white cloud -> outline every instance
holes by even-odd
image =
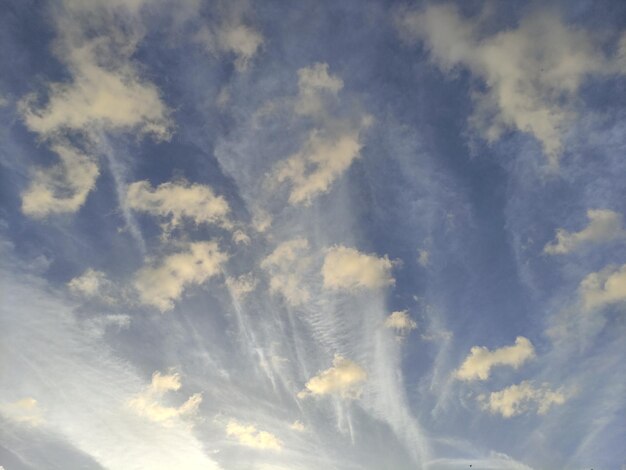
[[[333,366],[321,372],[307,381],[305,385],[305,389],[298,393],[298,398],[304,398],[311,395],[318,396],[332,394],[337,394],[344,398],[358,398],[360,394],[362,384],[367,378],[367,374],[364,369],[354,362],[339,355],[335,355],[333,362]]]
[[[248,67],[250,62],[262,46],[264,42],[263,36],[257,31],[251,27],[244,24],[240,18],[235,18],[231,21],[228,21],[218,28],[212,28],[208,26],[203,27],[194,35],[194,41],[204,47],[207,52],[216,55],[224,53],[235,55],[235,66],[238,71],[245,71]]]
[[[292,205],[304,204],[309,205],[314,198],[329,191],[333,182],[350,167],[353,161],[359,158],[362,145],[360,139],[360,130],[370,125],[371,119],[364,119],[360,127],[348,127],[344,129],[339,128],[332,131],[315,129],[310,132],[306,141],[300,150],[283,161],[277,164],[272,174],[273,180],[278,184],[286,182],[291,186],[289,201]]]
[[[222,196],[217,196],[209,186],[193,184],[166,182],[153,189],[148,181],[141,181],[130,184],[127,191],[127,203],[130,208],[139,211],[143,211],[161,217],[169,217],[171,226],[176,227],[184,217],[191,220],[197,224],[206,223],[220,223],[228,225],[227,218],[230,209],[228,204]]]
[[[22,212],[31,217],[41,218],[51,214],[74,213],[84,204],[89,193],[95,186],[96,180],[99,174],[99,169],[93,158],[65,144],[55,144],[50,148],[60,159],[59,163],[46,168],[36,168],[33,172],[32,182],[22,194]]]
[[[227,277],[225,282],[231,293],[235,298],[240,299],[244,298],[248,294],[252,292],[256,289],[257,284],[257,280],[254,276],[252,272],[236,277]]]
[[[402,311],[395,311],[390,314],[385,320],[385,328],[393,329],[399,332],[404,334],[409,332],[417,328],[417,324],[409,315],[407,310]]]
[[[545,384],[539,387],[535,387],[530,381],[524,381],[519,384],[508,387],[500,391],[490,393],[488,397],[481,395],[478,400],[482,402],[484,408],[494,414],[499,413],[505,418],[509,418],[536,409],[536,412],[541,415],[546,414],[553,405],[562,405],[568,399],[561,389],[555,391],[551,389]]]
[[[456,378],[467,381],[476,380],[488,380],[491,369],[495,366],[510,366],[516,369],[529,360],[535,357],[535,352],[532,343],[526,338],[520,336],[515,339],[515,344],[511,346],[507,346],[491,351],[485,347],[475,346],[471,348],[470,353],[455,373]]]
[[[297,420],[296,419],[290,426],[291,429],[298,432],[302,432],[306,431],[306,427],[301,421]]]
[[[426,267],[429,265],[430,261],[430,253],[428,250],[422,249],[420,250],[419,251],[418,258],[418,262],[422,267]]]
[[[583,308],[585,311],[589,311],[602,308],[606,306],[626,301],[626,264],[619,267],[609,266],[598,272],[591,273],[584,278],[579,287]]]
[[[39,406],[38,401],[31,397],[26,397],[14,402],[0,405],[0,413],[12,421],[25,425],[32,426],[39,426],[44,423],[42,411]]]
[[[178,391],[181,387],[180,375],[177,373],[163,375],[157,370],[152,377],[151,384],[141,393],[132,398],[128,403],[129,407],[137,413],[153,421],[167,425],[176,419],[192,417],[198,413],[198,408],[202,401],[202,393],[197,393],[193,394],[183,403],[177,407],[163,405],[164,395],[168,392],[173,392]]]
[[[184,289],[190,285],[199,285],[221,272],[221,265],[228,259],[227,255],[219,251],[218,243],[212,242],[193,242],[188,245],[186,250],[165,257],[159,264],[152,266],[146,266],[139,270],[135,276],[134,285],[138,292],[142,303],[153,306],[164,312],[173,308],[175,300],[181,297]]]
[[[324,287],[331,289],[340,289],[353,290],[361,288],[376,289],[391,285],[395,282],[391,272],[393,264],[387,256],[379,257],[375,255],[362,253],[353,248],[342,246],[335,246],[327,250],[322,269]]]
[[[246,233],[241,230],[237,230],[233,232],[232,239],[236,244],[249,245],[250,245],[251,241],[251,239]]]
[[[623,227],[623,218],[621,214],[610,210],[603,209],[587,210],[587,216],[589,223],[585,228],[578,232],[569,232],[561,228],[557,229],[556,236],[556,240],[547,244],[544,248],[544,252],[550,254],[565,254],[574,251],[582,245],[590,243],[599,243],[608,242],[626,236],[626,232]]]
[[[562,147],[562,138],[567,125],[575,115],[572,104],[576,98],[576,92],[587,77],[592,74],[624,73],[611,58],[606,57],[601,48],[586,31],[567,24],[551,9],[539,10],[522,18],[518,26],[485,36],[481,23],[483,16],[464,18],[455,6],[447,4],[429,5],[421,11],[404,11],[398,21],[401,32],[409,38],[424,41],[434,61],[447,73],[457,66],[465,67],[485,84],[485,91],[476,89],[473,94],[475,109],[469,123],[490,142],[497,140],[505,130],[512,128],[530,133],[542,143],[546,155],[552,167],[556,167]]]
[[[310,294],[303,281],[303,274],[309,265],[311,260],[306,254],[309,248],[308,241],[302,238],[297,238],[279,244],[274,251],[263,260],[260,265],[263,269],[267,271],[270,277],[270,292],[281,294],[288,303],[293,306],[301,305],[310,299]]]
[[[299,93],[294,108],[296,114],[316,116],[324,111],[324,100],[329,96],[336,96],[339,91],[343,88],[343,81],[338,77],[328,73],[328,64],[324,63],[316,63],[311,66],[302,68],[298,70],[298,81]]]
[[[226,426],[226,431],[227,435],[236,438],[242,445],[261,450],[270,450],[279,451],[282,449],[283,445],[282,441],[273,434],[266,431],[259,431],[254,425],[248,424],[241,424],[231,419]]]
[[[98,299],[110,303],[115,302],[116,298],[116,289],[113,283],[107,277],[105,273],[89,268],[83,274],[70,280],[67,285],[71,292],[78,296],[91,299]]]
[[[62,7],[54,10],[53,20],[57,33],[54,50],[57,56],[67,67],[71,77],[68,81],[48,84],[46,100],[43,105],[35,94],[28,95],[19,102],[18,108],[28,129],[36,134],[60,157],[60,163],[46,169],[36,169],[32,184],[23,195],[23,212],[36,218],[52,214],[75,212],[83,205],[89,192],[94,188],[98,172],[96,161],[102,133],[119,131],[153,135],[157,139],[169,138],[171,126],[167,108],[162,101],[155,85],[141,78],[137,68],[130,58],[141,35],[135,9],[124,3],[90,2],[79,7],[75,1],[65,0]],[[78,150],[66,142],[66,136],[79,133],[83,138],[88,152]],[[119,17],[126,17],[124,25],[120,27]]]

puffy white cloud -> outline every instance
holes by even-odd
[[[171,126],[166,105],[162,101],[156,86],[142,78],[131,58],[141,35],[140,21],[136,15],[139,9],[128,2],[89,2],[82,5],[72,0],[65,0],[61,8],[54,8],[52,17],[57,33],[54,50],[57,56],[67,67],[71,77],[68,81],[48,84],[46,100],[42,103],[33,93],[20,100],[18,107],[27,128],[38,135],[60,158],[60,163],[46,169],[37,169],[31,185],[23,195],[23,212],[39,218],[49,214],[75,212],[83,205],[89,192],[93,189],[98,173],[97,158],[75,148],[66,141],[66,136],[80,134],[91,154],[97,155],[102,133],[123,131],[154,135],[157,139],[168,139]],[[120,22],[119,17],[124,17],[127,21]]]
[[[621,214],[610,210],[603,209],[587,210],[587,216],[589,223],[585,228],[578,232],[569,232],[561,228],[557,229],[556,236],[556,240],[547,244],[544,248],[544,252],[550,254],[565,254],[575,250],[582,245],[590,243],[600,243],[626,237],[626,232],[623,227],[623,218]]]
[[[187,250],[167,256],[158,264],[144,267],[135,274],[134,286],[139,294],[140,301],[145,304],[153,306],[164,312],[173,308],[175,302],[182,294],[185,288],[190,285],[199,285],[221,272],[221,266],[229,257],[220,251],[216,242],[194,242],[187,245]]]
[[[89,193],[94,188],[99,172],[98,167],[93,158],[65,144],[55,144],[50,148],[60,159],[59,163],[46,168],[36,168],[33,172],[33,176],[30,184],[22,194],[22,212],[31,217],[41,218],[51,214],[74,213],[84,204]]]
[[[536,387],[530,381],[524,381],[518,384],[510,386],[502,390],[490,393],[488,397],[484,395],[480,395],[478,400],[482,402],[484,408],[494,414],[499,413],[505,418],[509,418],[536,409],[537,413],[541,415],[546,414],[553,405],[561,405],[565,403],[567,399],[566,394],[560,389],[555,391],[549,388],[546,384]]]
[[[226,426],[226,431],[227,435],[236,438],[241,444],[255,449],[280,451],[282,449],[283,445],[282,441],[272,433],[265,431],[258,430],[254,425],[248,424],[242,424],[231,419]]]
[[[429,250],[421,249],[418,254],[418,262],[422,267],[426,267],[429,265],[430,261],[430,254]]]
[[[263,259],[260,265],[263,269],[267,271],[270,277],[270,288],[271,292],[281,294],[288,303],[294,306],[300,305],[306,302],[310,299],[310,293],[302,279],[303,273],[309,265],[311,260],[307,253],[309,247],[307,239],[302,238],[297,238],[279,244],[273,252]]]
[[[333,362],[333,366],[321,372],[307,381],[305,385],[305,389],[298,393],[298,398],[304,398],[311,395],[318,396],[332,394],[337,394],[345,398],[358,398],[361,392],[362,383],[367,379],[367,374],[364,369],[354,362],[339,355],[335,355]]]
[[[485,347],[475,346],[471,348],[470,353],[455,373],[456,378],[467,381],[476,380],[488,380],[491,369],[495,366],[510,366],[516,369],[529,360],[535,357],[535,353],[533,345],[527,338],[519,336],[515,339],[515,344],[511,346],[506,346],[492,351]]]
[[[44,422],[42,413],[37,400],[31,397],[26,397],[14,402],[0,405],[0,414],[15,422],[25,425],[32,426],[40,426]]]
[[[417,328],[417,324],[409,315],[407,310],[402,311],[394,311],[386,318],[384,323],[386,328],[393,329],[401,333],[407,333]]]
[[[237,277],[227,277],[225,282],[231,293],[235,298],[240,299],[244,298],[248,294],[252,292],[256,289],[257,284],[257,280],[251,272]]]
[[[273,180],[278,184],[286,182],[291,186],[289,201],[292,205],[305,204],[310,204],[313,198],[329,191],[333,182],[350,167],[353,161],[359,158],[362,145],[360,139],[360,130],[370,125],[370,119],[364,119],[360,127],[349,126],[343,129],[325,130],[314,129],[310,132],[306,141],[300,150],[283,161],[277,164],[272,174]]]
[[[375,255],[363,253],[353,248],[342,246],[335,246],[327,250],[322,269],[324,287],[331,289],[341,289],[352,290],[361,288],[372,289],[381,288],[396,283],[391,273],[393,264],[387,256],[379,257]]]
[[[181,387],[180,375],[178,373],[168,374],[162,374],[157,370],[152,377],[151,384],[141,393],[132,398],[128,403],[129,407],[139,414],[153,421],[164,424],[168,424],[175,419],[194,416],[198,412],[198,408],[202,401],[202,393],[196,393],[190,396],[184,403],[177,407],[163,405],[164,396],[167,392],[178,391]]]
[[[225,22],[220,27],[214,28],[207,26],[202,27],[195,35],[194,40],[203,46],[207,52],[214,55],[218,55],[223,53],[235,55],[235,66],[238,71],[245,71],[253,58],[262,46],[264,42],[263,36],[253,28],[243,23],[241,18],[238,18],[236,14],[233,19]]]
[[[128,186],[126,199],[129,207],[137,211],[142,211],[159,217],[169,217],[171,226],[176,227],[184,217],[191,220],[197,224],[204,223],[219,223],[229,226],[227,216],[230,210],[228,203],[222,196],[216,196],[212,189],[207,185],[168,182],[161,184],[153,189],[148,181],[139,181]]]
[[[298,81],[299,93],[294,107],[295,113],[303,115],[317,115],[324,111],[324,99],[329,96],[335,96],[343,87],[343,81],[338,77],[328,73],[328,64],[324,63],[316,63],[311,66],[302,68],[298,70]]]
[[[577,91],[585,79],[592,74],[625,73],[612,58],[606,56],[601,47],[588,32],[565,23],[552,9],[538,10],[522,18],[517,26],[485,36],[481,23],[484,15],[468,18],[463,17],[456,6],[449,4],[428,5],[422,11],[404,11],[398,21],[400,31],[409,38],[422,40],[441,69],[448,72],[457,66],[465,67],[484,84],[485,90],[474,90],[475,109],[469,123],[490,142],[497,140],[505,130],[512,128],[530,133],[541,142],[550,164],[556,168],[562,147],[562,133],[575,115],[572,105]]]
[[[251,241],[251,239],[244,231],[240,230],[237,230],[233,232],[232,239],[236,244],[249,245],[250,245]]]
[[[585,311],[589,311],[617,303],[626,301],[626,264],[619,267],[609,266],[598,272],[591,273],[584,278],[579,287],[582,304]]]

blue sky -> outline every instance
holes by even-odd
[[[236,470],[375,469],[625,469],[626,377],[626,234],[625,213],[626,5],[619,1],[489,2],[275,1],[61,0],[43,2],[6,0],[0,3],[0,294],[0,469],[213,469]]]

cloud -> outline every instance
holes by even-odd
[[[192,220],[195,224],[208,223],[219,223],[228,225],[227,216],[230,210],[228,203],[222,196],[216,196],[211,188],[205,185],[170,182],[163,183],[153,189],[148,181],[140,181],[128,185],[126,200],[129,208],[139,211],[143,211],[156,216],[170,218],[170,225],[175,228],[184,218]]]
[[[428,250],[422,249],[420,250],[419,251],[418,258],[418,262],[422,267],[426,267],[429,265],[430,261],[430,253]]]
[[[409,315],[407,310],[402,311],[395,311],[390,314],[385,320],[385,328],[393,329],[400,333],[407,333],[417,328],[417,324]]]
[[[0,413],[12,421],[25,425],[34,427],[39,426],[44,423],[43,415],[38,403],[38,401],[31,397],[27,397],[10,403],[0,405]]]
[[[587,216],[589,223],[585,228],[578,232],[569,232],[561,228],[557,229],[556,236],[556,240],[547,244],[544,248],[544,252],[548,254],[565,254],[573,251],[585,244],[608,242],[626,236],[626,232],[623,227],[623,218],[621,214],[610,210],[603,209],[587,210]]]
[[[228,259],[228,255],[220,252],[216,242],[194,242],[188,244],[186,250],[165,257],[159,264],[144,267],[137,272],[135,276],[134,285],[139,294],[140,301],[145,304],[153,306],[163,312],[170,310],[174,307],[174,301],[180,298],[185,288],[191,285],[199,285],[221,272],[221,266]]]
[[[343,81],[338,77],[328,73],[328,63],[316,63],[311,66],[302,68],[298,70],[298,83],[299,93],[295,104],[294,109],[297,114],[314,116],[324,112],[325,106],[324,100],[330,96],[336,96],[339,91],[343,88]]]
[[[532,343],[525,337],[517,336],[514,346],[507,346],[491,351],[485,347],[475,346],[471,348],[470,353],[455,373],[455,377],[461,380],[469,381],[474,380],[488,380],[492,367],[501,365],[510,366],[516,369],[520,367],[525,362],[535,357],[535,352]]]
[[[488,397],[484,395],[479,396],[479,400],[483,403],[484,408],[494,414],[499,413],[505,418],[509,418],[536,409],[537,414],[541,415],[546,414],[553,405],[561,405],[565,403],[567,399],[566,395],[560,389],[556,391],[552,390],[545,384],[539,387],[534,387],[532,383],[528,381],[524,381],[519,384],[508,387],[500,391],[490,393]]]
[[[252,272],[245,274],[238,277],[227,277],[225,282],[231,293],[235,298],[240,299],[244,298],[248,294],[255,290],[258,283]]]
[[[311,259],[306,254],[309,247],[308,241],[303,238],[298,238],[280,243],[272,253],[262,260],[260,266],[267,271],[270,277],[270,291],[274,293],[279,293],[290,305],[295,306],[301,305],[310,299],[310,293],[304,284],[302,278],[305,269],[309,266]]]
[[[485,15],[472,18],[463,17],[456,6],[448,4],[429,5],[421,11],[403,11],[398,20],[399,29],[408,39],[418,39],[424,42],[432,58],[443,71],[448,73],[458,66],[466,68],[483,83],[472,94],[476,106],[469,123],[490,142],[497,140],[508,128],[532,134],[542,145],[551,166],[556,168],[562,148],[563,133],[576,114],[573,107],[578,89],[587,77],[594,74],[625,73],[613,58],[606,56],[601,47],[587,31],[565,23],[553,10],[538,10],[522,18],[518,26],[485,36],[481,23]]]
[[[241,424],[231,419],[226,426],[226,431],[227,435],[236,438],[242,445],[261,450],[271,450],[278,451],[282,450],[283,445],[282,441],[272,434],[266,431],[260,431],[254,426],[249,424],[247,425]]]
[[[360,133],[363,128],[369,126],[370,120],[365,119],[361,127],[330,131],[315,129],[310,132],[306,141],[300,150],[283,161],[277,164],[272,174],[273,180],[279,184],[286,182],[291,186],[289,201],[291,205],[310,204],[314,198],[329,191],[333,182],[350,167],[353,161],[359,158],[362,145],[360,139]]]
[[[339,245],[327,250],[322,269],[324,287],[331,289],[338,289],[353,290],[361,288],[372,289],[377,289],[396,283],[391,274],[393,263],[385,256],[380,258],[374,255],[362,253],[355,249]]]
[[[53,214],[71,213],[75,212],[84,204],[89,193],[95,186],[96,180],[99,174],[99,169],[93,158],[65,144],[54,144],[51,149],[60,159],[59,163],[46,168],[36,168],[33,172],[31,183],[22,194],[22,212],[30,217],[40,218]]]
[[[108,279],[105,273],[89,268],[83,274],[70,280],[67,284],[68,287],[73,294],[86,298],[97,299],[110,303],[115,301],[115,287],[112,282]]]
[[[321,372],[307,381],[305,385],[305,389],[298,393],[298,398],[304,398],[308,396],[319,396],[331,394],[337,394],[344,398],[358,398],[360,394],[362,384],[367,378],[367,374],[364,369],[354,362],[339,355],[335,355],[333,362],[333,366]]]
[[[202,393],[196,393],[190,396],[184,403],[177,407],[167,406],[162,404],[165,393],[173,391],[178,391],[181,387],[180,375],[177,373],[164,375],[157,371],[152,376],[151,384],[141,393],[132,398],[128,403],[129,407],[134,410],[138,414],[156,422],[167,424],[176,419],[181,418],[188,418],[197,414],[198,408],[202,401]]]
[[[298,432],[302,432],[306,431],[306,427],[301,421],[297,420],[296,419],[290,426],[291,429]]]
[[[598,272],[591,273],[584,278],[579,287],[579,291],[584,311],[589,311],[602,308],[606,306],[626,301],[626,264],[619,267],[609,266]]]
[[[70,76],[68,81],[48,84],[44,103],[33,93],[20,100],[18,107],[27,128],[38,135],[60,159],[59,163],[48,168],[36,168],[31,186],[22,194],[22,206],[25,214],[36,217],[52,214],[76,212],[85,202],[87,195],[94,187],[98,175],[97,156],[103,132],[132,132],[151,135],[160,140],[169,138],[171,126],[167,109],[155,85],[141,78],[137,68],[130,58],[137,45],[139,36],[138,19],[133,16],[138,12],[121,3],[90,2],[80,6],[75,1],[64,0],[62,8],[54,9],[53,19],[57,33],[54,51],[59,59],[67,66]],[[69,144],[68,136],[80,134],[90,152],[82,151]],[[128,19],[121,26],[116,20],[120,17]]]
[[[237,231],[233,232],[232,239],[236,244],[246,245],[250,245],[251,241],[251,239],[246,233],[241,230],[235,230]]]

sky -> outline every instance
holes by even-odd
[[[229,0],[0,0],[0,468],[6,470],[65,469],[237,470],[540,469],[626,469],[626,62],[626,2],[585,0],[540,2],[307,0],[297,2]]]

